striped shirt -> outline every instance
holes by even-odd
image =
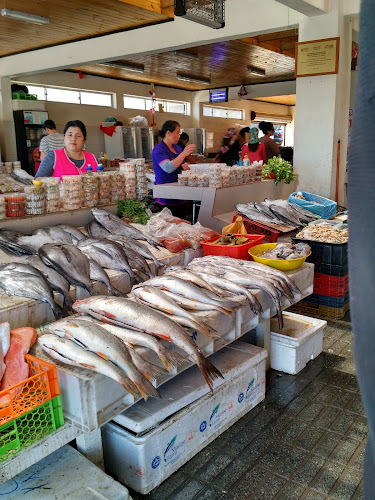
[[[46,153],[51,150],[60,149],[64,148],[65,144],[64,143],[64,136],[58,132],[54,132],[54,133],[49,134],[41,139],[39,150],[40,152],[44,152]]]

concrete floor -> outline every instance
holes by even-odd
[[[244,500],[290,500],[299,499],[314,500],[327,499],[346,500],[363,498],[362,474],[365,445],[368,432],[367,423],[356,379],[352,353],[352,335],[350,319],[348,313],[344,320],[329,321],[324,333],[323,353],[296,376],[289,375],[271,370],[267,373],[267,384],[266,399],[225,432],[146,497],[130,490],[133,500]]]

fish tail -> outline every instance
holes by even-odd
[[[138,368],[141,373],[145,376],[148,381],[152,383],[155,382],[157,377],[166,373],[166,371],[162,368],[152,363],[145,363],[145,364],[142,368]]]
[[[158,391],[149,381],[146,377],[142,376],[142,380],[137,380],[136,385],[137,388],[146,402],[149,397],[152,397],[160,399],[161,397],[160,393]]]
[[[127,377],[123,376],[121,379],[120,384],[131,394],[136,398],[138,398],[139,394],[139,390],[138,392],[137,388],[133,382]]]
[[[280,329],[282,329],[284,325],[282,312],[279,306],[277,309],[278,324]]]
[[[172,372],[177,366],[183,364],[186,360],[181,355],[166,348],[162,348],[164,349],[159,349],[158,354],[159,357],[161,361],[165,367],[168,371],[168,372]]]
[[[221,337],[211,329],[209,329],[204,325],[201,323],[194,322],[196,323],[195,327],[198,331],[211,340],[220,339]]]
[[[55,319],[60,319],[67,316],[68,315],[68,311],[66,309],[62,308],[56,303],[52,303],[49,305],[51,305]]]
[[[204,377],[207,383],[210,388],[211,392],[213,392],[213,388],[212,384],[215,379],[221,377],[219,378],[224,378],[220,371],[206,358],[201,353],[196,361],[196,362]]]

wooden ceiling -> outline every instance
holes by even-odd
[[[202,89],[270,82],[294,79],[294,72],[295,62],[294,58],[242,40],[232,40],[186,49],[182,51],[198,55],[197,59],[188,58],[168,52],[127,58],[116,63],[139,65],[144,65],[144,73],[138,73],[122,69],[92,64],[70,68],[74,71],[81,71],[86,74],[103,76],[146,83],[150,83],[188,90],[202,90]],[[182,81],[177,78],[177,73],[205,79],[210,81],[210,85],[199,83]],[[259,76],[248,72],[248,66],[266,70],[266,76]]]
[[[171,6],[174,0],[77,0],[70,2],[63,0],[0,0],[0,7],[49,18],[51,23],[41,26],[0,16],[0,57],[39,48],[91,37],[141,26],[169,19],[173,13]]]
[[[257,100],[265,102],[269,102],[278,104],[282,104],[291,106],[295,106],[296,104],[296,97],[295,93],[290,95],[272,96],[268,97],[252,98],[253,100]]]

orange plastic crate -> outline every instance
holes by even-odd
[[[203,256],[211,255],[215,255],[226,256],[238,259],[247,260],[253,260],[251,256],[248,252],[249,248],[261,244],[263,241],[263,235],[255,234],[235,234],[235,236],[240,236],[244,237],[248,239],[248,243],[241,245],[236,246],[220,245],[213,245],[209,243],[218,239],[217,236],[201,242],[203,249]]]
[[[29,377],[23,381],[0,392],[0,426],[11,420],[45,403],[60,394],[57,375],[57,371],[55,365],[44,361],[29,354],[27,354],[25,358],[29,366]]]

